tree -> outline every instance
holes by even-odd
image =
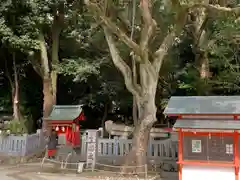
[[[102,115],[101,121],[102,127],[104,127],[104,123],[109,116],[108,115],[112,110],[114,105],[121,109],[129,107],[128,103],[131,99],[130,93],[126,89],[122,81],[122,76],[120,76],[119,72],[116,72],[107,50],[108,49],[107,44],[104,40],[103,32],[98,24],[91,24],[88,15],[83,13],[79,21],[74,33],[65,33],[69,35],[64,37],[61,40],[65,43],[60,45],[60,49],[64,49],[63,54],[59,54],[62,60],[57,67],[57,72],[74,81],[69,83],[76,87],[81,87],[81,93],[78,92],[78,102],[74,103],[80,103],[90,107]]]
[[[0,6],[0,12],[1,16],[0,21],[0,28],[1,46],[2,64],[4,68],[5,75],[9,81],[11,89],[12,104],[13,110],[13,119],[20,120],[22,116],[20,109],[20,75],[21,75],[20,71],[26,62],[24,59],[24,53],[26,54],[30,48],[34,48],[34,44],[28,34],[23,27],[24,25],[23,21],[27,16],[26,12],[30,9],[28,7],[25,3],[18,1],[10,2],[12,1],[1,1]],[[20,6],[22,8],[16,8]],[[21,57],[18,59],[15,57]]]
[[[196,42],[196,37],[200,38],[200,35],[194,35],[196,23],[193,23],[191,18],[187,31],[184,34],[182,43],[179,46],[175,51],[178,55],[175,56],[183,56],[182,64],[180,69],[178,69],[180,88],[184,90],[191,95],[213,95],[235,94],[239,91],[238,70],[238,43],[239,21],[234,17],[225,15],[221,13],[216,16],[209,14],[203,13],[205,20],[200,29],[203,29],[198,33],[202,33],[202,38]],[[195,57],[204,57],[204,61],[201,60],[197,61]],[[222,1],[224,7],[229,5]],[[207,62],[202,66],[201,62]],[[231,6],[236,6],[236,4],[232,4]],[[203,67],[207,67],[207,69],[201,68]],[[205,54],[200,56],[201,53]]]
[[[78,17],[73,18],[78,10],[79,3],[71,0],[66,2],[64,1],[41,1],[37,0],[31,1],[13,1],[3,0],[0,5],[1,23],[0,34],[3,42],[7,48],[11,48],[12,57],[15,57],[15,51],[20,51],[24,54],[27,55],[33,67],[42,79],[43,91],[43,115],[44,117],[48,116],[52,109],[52,106],[56,103],[57,83],[57,72],[55,66],[60,62],[59,53],[59,49],[60,35],[63,29],[71,27]],[[17,87],[19,86],[18,82],[16,67],[15,69],[15,80],[12,84],[17,86],[13,88],[15,107],[17,107],[19,92]],[[78,9],[75,13],[74,9]],[[18,113],[13,113],[17,116]]]
[[[43,116],[46,117],[50,114],[53,105],[56,104],[57,82],[57,73],[54,67],[59,61],[59,40],[61,31],[64,27],[65,13],[65,6],[64,1],[60,1],[57,3],[54,1],[40,1],[36,0],[31,2],[30,6],[32,10],[29,12],[29,16],[32,16],[33,22],[31,22],[35,29],[38,33],[36,38],[39,42],[39,51],[33,51],[29,52],[29,56],[35,71],[39,74],[42,79],[43,85]]]
[[[52,106],[57,103],[57,90],[58,74],[56,66],[58,65],[61,60],[59,56],[60,47],[61,39],[61,35],[65,29],[73,28],[79,17],[78,13],[80,8],[78,8],[81,4],[80,2],[71,0],[65,1],[56,1],[34,0],[32,1],[24,1],[25,5],[29,8],[27,15],[27,18],[23,19],[25,23],[26,27],[24,28],[27,32],[31,34],[32,40],[37,42],[37,48],[28,50],[29,59],[34,69],[42,79],[43,106],[43,117],[48,117],[52,110]],[[47,125],[44,120],[43,127],[46,131]]]
[[[155,98],[160,71],[165,57],[168,53],[177,38],[181,33],[185,26],[189,12],[194,9],[200,8],[204,8],[211,12],[215,13],[220,10],[231,14],[235,13],[239,15],[239,9],[233,9],[216,6],[206,3],[196,1],[187,3],[183,3],[177,0],[173,0],[170,2],[164,4],[160,3],[160,14],[151,10],[157,6],[153,1],[147,0],[142,0],[137,3],[138,7],[138,23],[136,26],[140,35],[137,39],[130,40],[128,30],[124,31],[121,25],[122,22],[117,13],[119,9],[127,6],[127,2],[123,1],[116,3],[113,1],[96,1],[84,0],[89,9],[92,13],[97,22],[101,23],[113,62],[114,64],[123,75],[125,84],[127,88],[135,98],[138,109],[138,122],[135,128],[132,148],[126,159],[125,165],[134,164],[142,168],[137,168],[138,172],[143,171],[143,166],[146,162],[146,154],[150,129],[156,121],[156,115],[157,109],[155,103]],[[133,73],[128,63],[124,59],[129,59],[119,52],[122,50],[118,45],[119,41],[123,42],[129,49],[129,51],[137,63],[138,77],[137,81],[134,81],[133,77]],[[158,41],[161,40],[161,44],[154,42],[154,36]],[[166,20],[162,17],[167,14],[170,17]],[[123,167],[123,171],[127,171],[127,169]],[[167,27],[164,32],[164,27]],[[163,20],[162,23],[158,21]]]

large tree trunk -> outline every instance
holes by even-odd
[[[208,19],[206,9],[204,8],[200,8],[196,10],[195,10],[194,14],[195,18],[194,25],[194,33],[195,51],[195,61],[198,67],[199,73],[199,75],[201,79],[205,79],[209,78],[210,73],[209,70],[209,66],[208,55],[206,51],[206,46],[208,41],[208,37],[205,29]],[[204,3],[209,4],[209,0],[203,0]]]
[[[126,157],[124,166],[122,170],[123,173],[135,173],[140,175],[144,175],[145,170],[145,166],[147,163],[147,158],[148,142],[150,134],[150,131],[153,125],[156,121],[156,113],[157,109],[155,103],[155,93],[150,90],[144,97],[138,98],[136,100],[138,108],[139,116],[138,122],[135,126],[133,136],[133,143],[131,151],[127,155]],[[136,166],[133,168],[128,168],[128,166]],[[156,91],[154,88],[151,90]]]
[[[32,64],[35,71],[41,76],[43,83],[43,91],[42,89],[43,95],[43,118],[45,118],[49,116],[52,110],[53,104],[54,106],[57,102],[57,86],[58,76],[56,68],[59,62],[59,40],[60,34],[64,24],[64,2],[60,2],[58,6],[53,8],[53,18],[54,16],[52,27],[52,34],[51,38],[52,42],[51,47],[51,55],[49,59],[48,55],[45,38],[43,32],[40,31],[39,36],[40,47],[40,51],[41,55],[40,56],[41,60],[40,62],[36,61],[34,57],[32,59]],[[44,120],[43,123],[42,129],[45,131],[49,130],[47,123]]]
[[[105,122],[106,122],[108,116],[109,108],[110,104],[109,106],[110,102],[109,101],[105,103],[104,107],[104,111],[103,116],[101,120],[101,126],[103,129],[102,128],[103,132],[103,136],[107,135],[106,134]]]
[[[64,2],[60,2],[58,8],[54,10],[54,18],[52,28],[52,41],[51,60],[51,67],[52,65],[51,74],[52,92],[53,104],[56,104],[57,102],[57,86],[58,76],[56,68],[59,62],[59,39],[64,23]]]
[[[52,85],[51,78],[44,78],[43,81],[43,117],[45,118],[49,116],[52,110],[52,108],[54,104],[53,96],[52,91]],[[43,119],[42,126],[44,133],[45,136],[48,136],[50,134],[51,130],[48,125],[47,123],[48,122]]]
[[[44,99],[43,106],[43,117],[48,117],[52,110],[52,106],[54,105],[54,100],[52,92],[52,83],[50,78],[44,78],[43,81],[43,96],[44,94],[43,101]]]
[[[51,76],[51,80],[52,92],[53,104],[56,104],[57,102],[57,98],[56,100],[57,94],[57,85],[58,75],[56,69],[56,67],[59,62],[59,54],[58,56],[59,48],[59,43],[60,29],[57,27],[54,28],[52,35],[52,65]]]
[[[51,63],[50,63],[47,50],[45,38],[43,33],[41,31],[39,35],[40,49],[40,59],[41,59],[40,63],[35,61],[33,56],[32,61],[33,67],[37,73],[41,76],[42,80],[43,88],[42,93],[43,91],[43,118],[45,118],[49,116],[52,110],[53,105],[55,105],[57,100],[57,83],[58,77],[56,69],[56,67],[59,61],[59,38],[61,31],[61,25],[59,25],[57,15],[55,15],[54,21],[52,29],[52,36],[51,57]],[[43,129],[45,132],[49,130],[47,123],[43,120]]]
[[[15,57],[15,53],[13,53],[13,67],[14,77],[14,81],[12,89],[12,96],[13,112],[13,119],[18,120],[22,119],[21,118],[20,108],[19,101],[19,82],[18,73],[15,60],[16,60]]]
[[[52,107],[54,104],[52,90],[52,80],[50,74],[49,60],[48,58],[46,44],[44,36],[41,32],[39,35],[40,46],[41,52],[41,68],[42,72],[43,88],[43,122],[42,126],[44,133],[45,136],[48,136],[50,132],[50,128],[49,128],[47,123],[44,119],[44,118],[48,117],[51,112],[52,108]]]
[[[144,175],[145,170],[145,166],[147,163],[147,151],[149,136],[151,127],[147,126],[144,126],[144,121],[143,121],[140,123],[135,127],[134,134],[133,142],[131,151],[127,154],[125,158],[125,162],[122,169],[122,173],[124,174],[128,174],[130,173],[135,174]]]
[[[130,10],[127,11],[132,13],[128,13],[130,14],[129,15],[131,14],[131,37],[130,35],[131,40],[133,40],[135,27],[136,9],[137,4],[136,0],[133,0],[131,6],[132,4],[132,8],[130,12]],[[136,98],[133,94],[132,114],[134,126],[136,126],[138,121],[138,117],[137,106]],[[134,53],[130,54],[132,59],[132,66],[133,80],[136,85],[137,83],[137,75],[136,62],[134,54],[132,54]]]
[[[7,60],[5,60],[5,67],[6,75],[9,81],[11,88],[12,107],[13,113],[13,119],[18,120],[20,120],[21,117],[19,103],[19,84],[18,73],[15,60],[15,53],[13,53],[13,67],[12,65],[13,73],[13,80],[10,73],[9,72],[8,68],[9,68],[7,64]]]

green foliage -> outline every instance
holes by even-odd
[[[36,29],[31,18],[27,12],[31,11],[31,9],[28,3],[24,1],[15,1],[3,0],[0,4],[0,16],[1,14],[0,23],[0,32],[1,42],[6,46],[10,48],[21,50],[21,51],[26,52],[26,50],[37,49],[38,49],[38,44],[36,40],[33,39],[36,35]]]
[[[207,50],[210,52],[210,66],[213,71],[212,77],[210,81],[214,91],[218,92],[234,94],[239,92],[240,88],[240,50],[239,52],[240,38],[239,34],[240,30],[240,22],[231,17],[222,17],[215,21],[212,25],[211,29],[212,35],[211,33],[212,42]]]
[[[211,76],[206,79],[201,79],[199,76],[198,68],[196,67],[195,56],[194,52],[192,48],[193,44],[193,40],[186,31],[181,38],[182,41],[174,47],[171,53],[171,58],[175,60],[175,68],[172,69],[175,75],[175,82],[177,81],[178,86],[177,90],[175,94],[180,95],[202,95],[217,94],[221,95],[232,94],[238,94],[239,90],[240,79],[239,68],[239,62],[240,58],[239,53],[239,40],[240,24],[233,17],[229,17],[221,16],[222,17],[209,19],[206,30],[209,35],[208,39],[201,48],[205,50],[208,54],[208,58],[210,67]]]
[[[59,64],[56,68],[59,73],[67,76],[72,75],[76,77],[74,80],[77,81],[87,81],[87,77],[91,75],[98,75],[100,74],[99,67],[100,69],[100,64],[101,62],[99,61],[95,63],[92,63],[85,59],[79,58],[77,59],[63,59],[63,62]]]
[[[9,121],[4,128],[4,133],[17,135],[21,135],[26,133],[28,132],[25,124],[26,122],[26,120],[22,120],[20,121],[16,120],[12,119],[14,120]]]

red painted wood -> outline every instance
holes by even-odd
[[[182,132],[183,136],[210,136],[208,135],[215,136],[234,136],[234,132]]]
[[[60,120],[62,121],[56,120],[50,120],[52,121],[47,121],[48,123],[48,125],[58,125],[59,123],[59,125],[63,124],[67,124],[71,125],[72,124],[72,120]]]
[[[188,160],[188,161],[185,160],[181,162],[178,161],[177,163],[179,164],[188,165],[193,165],[208,166],[213,166],[228,167],[233,167],[236,165],[233,163],[221,162],[209,161],[211,162],[207,161],[203,161],[195,160],[197,161],[191,160],[192,161]]]
[[[235,117],[239,118],[237,117],[240,116],[240,114],[167,114],[168,117],[174,116],[175,117],[191,116],[195,117],[193,116],[200,116],[205,117],[210,116],[210,117],[214,116],[218,117],[229,116],[235,118],[233,117],[237,118]]]
[[[86,118],[83,112],[81,112],[77,118],[76,119],[76,120],[81,121],[85,120]]]
[[[182,129],[180,129],[178,135],[178,139],[179,143],[178,148],[178,153],[179,167],[179,180],[182,180],[182,168],[183,154],[183,136]]]
[[[238,133],[236,130],[234,133],[234,159],[235,169],[234,167],[235,171],[235,180],[239,180],[239,165],[238,150]]]

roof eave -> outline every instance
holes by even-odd
[[[166,115],[170,117],[174,117],[189,116],[229,116],[236,117],[240,116],[240,114],[238,113],[234,114],[236,113],[228,114],[213,114],[215,113],[211,114],[207,114],[197,113],[192,114],[178,113],[164,113],[164,115]]]

